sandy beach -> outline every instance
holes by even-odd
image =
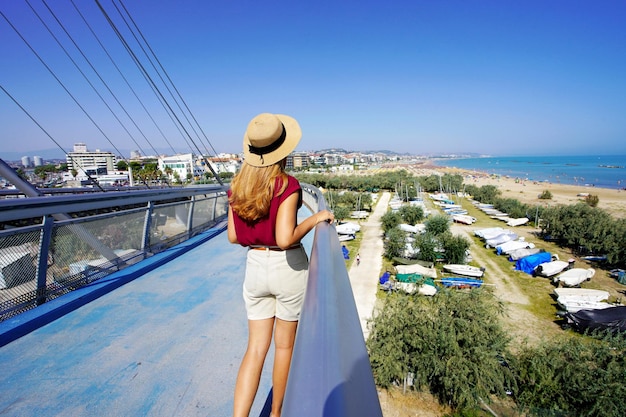
[[[403,165],[402,168],[406,168],[416,176],[429,175],[435,172],[455,174],[461,174],[464,178],[464,183],[478,186],[489,185],[496,186],[501,192],[503,197],[516,199],[525,204],[549,206],[574,204],[584,200],[584,194],[597,195],[599,199],[598,207],[605,210],[617,218],[626,218],[626,191],[622,190],[585,186],[568,185],[546,182],[521,181],[517,179],[503,176],[495,177],[483,172],[436,166],[428,161],[421,164],[409,165]],[[537,198],[546,190],[550,191],[553,199],[545,200]]]

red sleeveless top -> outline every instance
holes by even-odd
[[[287,189],[279,196],[274,196],[270,203],[269,213],[253,223],[249,223],[243,220],[233,211],[233,218],[238,242],[243,246],[250,246],[254,245],[265,246],[277,246],[275,234],[276,221],[278,209],[281,203],[294,192],[298,192],[298,209],[302,204],[302,191],[298,180],[294,177],[287,175],[288,181]],[[277,177],[275,185],[275,190],[279,190],[282,185],[282,179]],[[228,190],[228,196],[231,196],[231,190]]]

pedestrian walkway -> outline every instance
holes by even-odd
[[[372,316],[375,306],[379,275],[382,268],[383,244],[383,240],[381,224],[381,218],[387,210],[390,194],[389,192],[385,192],[381,196],[373,212],[361,226],[362,239],[359,251],[361,261],[359,266],[354,262],[349,271],[350,280],[365,341],[369,333],[367,326],[367,322]]]
[[[0,414],[18,416],[203,416],[227,416],[232,414],[233,392],[238,368],[246,347],[247,323],[241,292],[245,266],[246,248],[229,243],[224,232],[191,250],[40,328],[0,348],[0,386],[3,394],[0,398]],[[271,387],[271,367],[274,349],[270,350],[251,416],[259,416]],[[168,252],[163,252],[138,264],[157,262]],[[37,308],[46,310],[54,301]],[[101,281],[114,280],[114,274]]]

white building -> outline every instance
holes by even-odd
[[[194,156],[190,153],[186,154],[182,154],[171,156],[163,156],[158,158],[158,169],[166,175],[167,175],[170,181],[172,181],[177,177],[182,181],[187,180],[189,173],[193,177],[198,177],[203,175],[205,171],[203,166],[196,165]],[[169,175],[167,173],[171,171]]]
[[[88,151],[86,144],[82,143],[75,143],[73,152],[69,152],[66,157],[69,172],[76,170],[77,174],[76,179],[80,180],[84,180],[88,178],[87,174],[92,176],[99,175],[105,175],[110,171],[114,171],[116,167],[117,159],[115,155],[111,152],[98,150],[94,151]]]

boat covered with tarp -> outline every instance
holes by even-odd
[[[589,310],[581,310],[574,312],[568,312],[564,316],[568,324],[581,333],[588,331],[602,330],[614,332],[626,332],[626,306],[616,306],[608,308]]]
[[[422,295],[431,296],[437,294],[437,289],[433,278],[420,275],[420,274],[411,273],[409,274],[397,274],[396,279],[395,288],[410,294],[417,292]]]
[[[539,252],[539,253],[532,255],[527,256],[516,261],[515,268],[517,270],[522,271],[528,274],[532,274],[537,266],[543,263],[549,262],[552,260],[552,256],[550,252]]]

